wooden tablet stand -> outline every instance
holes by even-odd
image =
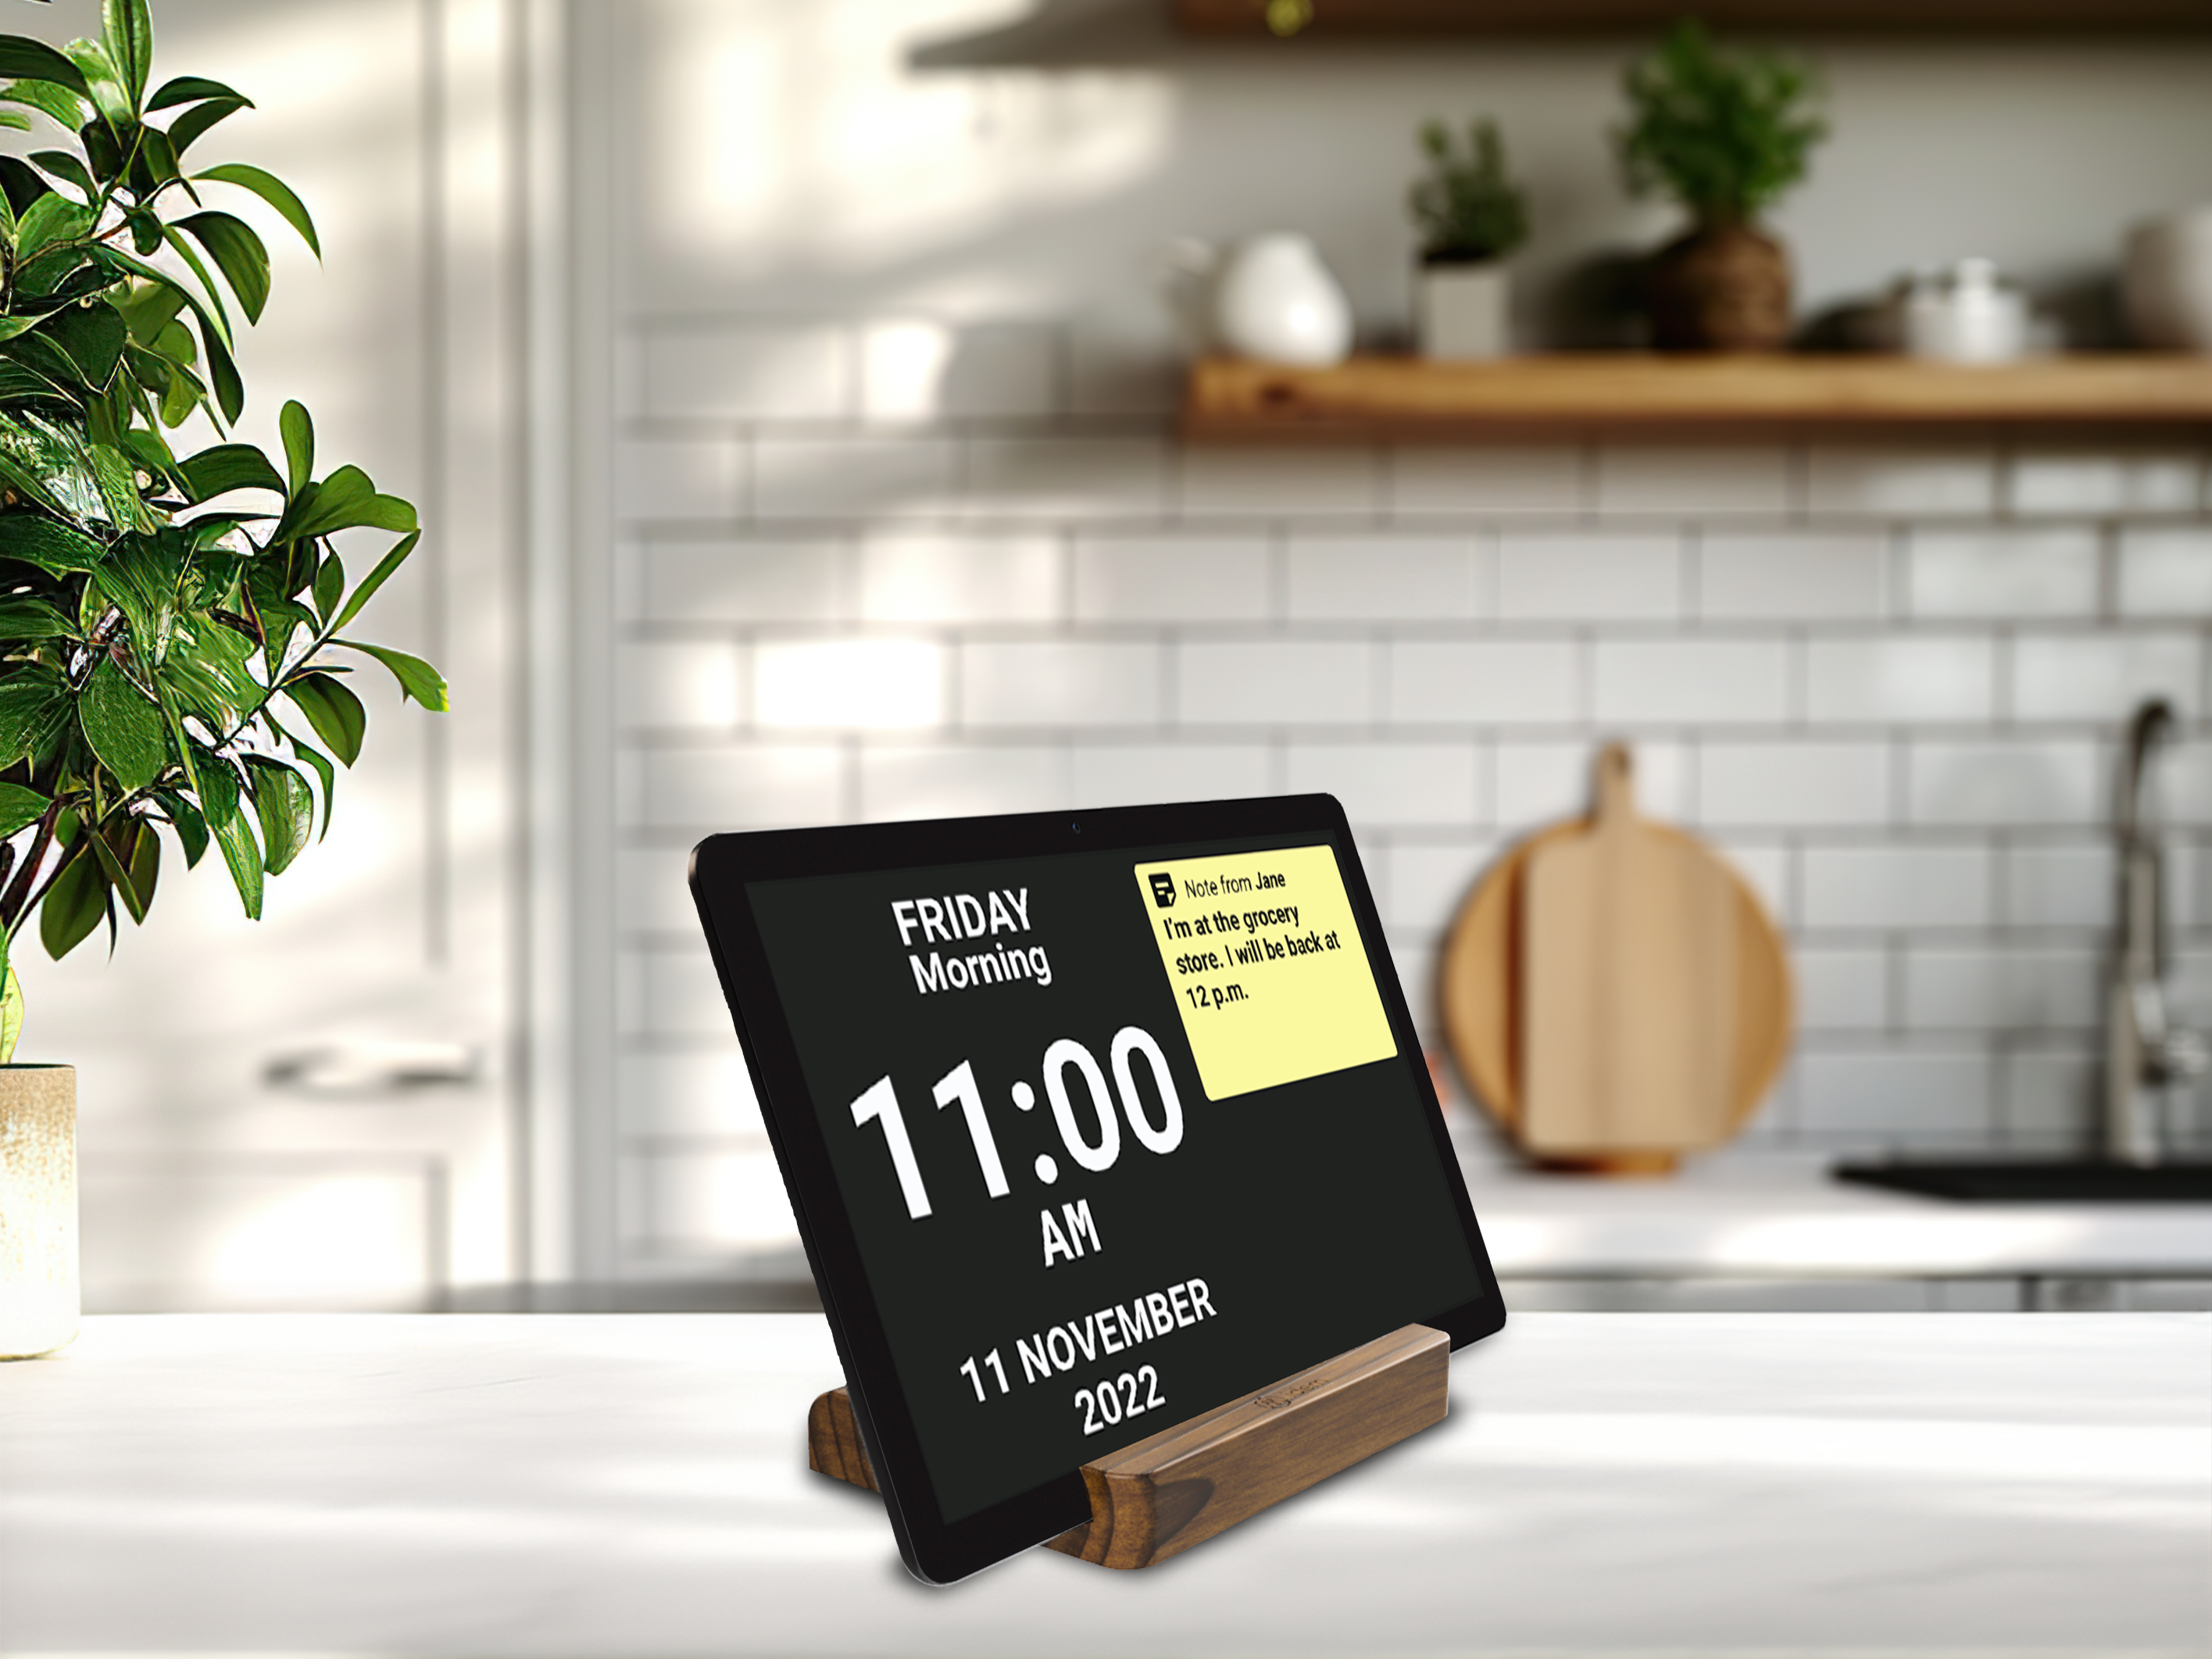
[[[1435,1423],[1446,1415],[1449,1338],[1443,1332],[1412,1324],[1250,1395],[1123,1447],[1081,1468],[1093,1510],[1091,1521],[1048,1541],[1047,1547],[1109,1568],[1138,1569],[1173,1556]],[[817,1397],[808,1415],[809,1463],[812,1469],[872,1491],[878,1491],[845,1389],[842,1387]]]

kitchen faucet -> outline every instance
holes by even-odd
[[[2154,824],[2147,823],[2144,806],[2149,763],[2157,747],[2172,736],[2175,721],[2171,705],[2160,699],[2141,705],[2131,721],[2121,776],[2117,816],[2119,938],[2108,994],[2104,1153],[2112,1161],[2142,1166],[2157,1164],[2161,1155],[2160,1106],[2164,1087],[2202,1074],[2212,1062],[2212,1052],[2202,1034],[2170,1026],[2163,980],[2167,961],[2160,849]]]

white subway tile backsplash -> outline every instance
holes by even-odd
[[[1960,447],[1934,441],[1909,445],[1816,444],[1809,450],[1807,465],[1808,507],[1813,514],[1856,517],[1989,516],[1996,508],[1996,462],[1994,450],[1987,446]]]
[[[1451,514],[1575,514],[1582,508],[1583,453],[1572,446],[1479,446],[1403,447],[1389,453],[1389,507],[1397,515]]]
[[[1910,754],[1909,816],[1912,823],[1932,825],[1976,825],[1998,829],[2015,826],[2073,825],[2101,822],[2106,814],[2104,778],[2094,744],[2086,740],[1996,741],[1971,742],[1927,741],[1914,744]]]
[[[1982,526],[1969,528],[1918,528],[1909,533],[1905,606],[1914,618],[2047,617],[2094,617],[2100,605],[2100,552],[2097,532],[2084,526],[2037,528]]]
[[[628,520],[732,520],[742,512],[745,471],[744,447],[733,438],[630,440],[619,444],[616,458],[615,487],[617,513]]]
[[[946,649],[931,641],[885,638],[844,638],[830,640],[765,642],[755,647],[752,704],[755,721],[765,727],[793,728],[912,729],[940,725],[946,717]]]
[[[1401,723],[1463,722],[1565,722],[1579,714],[1578,649],[1571,641],[1481,640],[1451,641],[1401,641],[1389,647],[1389,719]]]
[[[1883,613],[1887,540],[1880,531],[1857,530],[1827,532],[1720,530],[1703,533],[1697,555],[1698,615],[1715,621],[1760,620],[1851,621],[1876,619]]]
[[[849,414],[854,378],[851,331],[842,325],[810,323],[801,319],[758,319],[723,324],[658,325],[646,331],[641,344],[644,414],[659,418],[755,421],[830,419]]]
[[[2094,1129],[2100,1116],[2101,1064],[2090,1052],[2035,1050],[2014,1051],[2004,1055],[2002,1066],[2004,1143],[2010,1148],[2052,1153],[2090,1152],[2094,1144]]]
[[[2051,846],[2014,846],[2007,853],[2005,921],[2019,927],[2103,928],[2110,926],[2114,912],[2115,861],[2109,845],[2101,843]]]
[[[1164,647],[1153,642],[1053,641],[967,644],[960,656],[962,713],[966,723],[977,726],[1148,726],[1158,722],[1164,714]]]
[[[1139,536],[1086,534],[1078,538],[1074,559],[1074,607],[1077,618],[1085,622],[1179,622],[1260,620],[1269,616],[1272,606],[1269,546],[1260,534]]]
[[[1993,1060],[1984,1053],[1925,1054],[1908,1051],[1861,1053],[1808,1052],[1797,1060],[1797,1113],[1800,1130],[1809,1137],[1833,1144],[1877,1140],[1905,1145],[1972,1146],[1992,1129]]]
[[[1263,744],[1077,744],[1071,751],[1073,805],[1083,808],[1229,799],[1282,793],[1274,778],[1273,750]]]
[[[1072,804],[1066,748],[1059,744],[1012,747],[871,744],[860,756],[860,796],[862,818],[869,822],[1061,810]]]
[[[2195,509],[2203,468],[2200,456],[2186,451],[2151,453],[2075,453],[2028,450],[2015,453],[2011,466],[2011,507],[2020,514],[2087,515],[2187,512]]]
[[[753,511],[760,518],[890,518],[945,515],[955,507],[956,450],[950,441],[927,437],[867,437],[822,439],[763,438],[754,444]]]
[[[734,1034],[729,1008],[703,938],[681,946],[649,948],[640,952],[642,1036],[726,1037]]]
[[[619,723],[629,727],[732,727],[744,718],[745,652],[733,642],[719,641],[665,641],[625,643],[618,647],[617,664],[617,714]]]
[[[639,550],[642,616],[645,620],[672,623],[787,623],[832,622],[840,615],[842,542],[825,538],[807,540],[666,542],[649,544]]]
[[[1553,822],[1587,817],[1595,805],[1595,767],[1600,745],[1588,742],[1539,743],[1509,741],[1499,744],[1495,750],[1496,817],[1500,826],[1515,834]],[[1677,821],[1688,817],[1691,769],[1687,751],[1678,743],[1644,740],[1632,747],[1632,782],[1636,807],[1642,817]]]
[[[2164,819],[2173,823],[2201,826],[2212,823],[2212,743],[2191,736],[2162,748],[2152,766],[2151,798]]]
[[[1474,536],[1343,535],[1295,533],[1286,551],[1288,617],[1296,621],[1405,620],[1464,621],[1486,614],[1484,568],[1493,551]]]
[[[2016,719],[2089,720],[2116,726],[2126,721],[2140,703],[2152,697],[2166,698],[2185,720],[2199,709],[2203,669],[2199,639],[2194,635],[2134,631],[2125,635],[2021,635],[2012,651],[2012,712]]]
[[[1711,826],[1869,827],[1886,823],[1891,817],[1889,747],[1885,744],[1802,741],[1791,743],[1708,743],[1698,750],[1698,821]]]
[[[2090,952],[2038,950],[2010,945],[1996,949],[1914,948],[1905,955],[1904,1002],[1906,1022],[1916,1031],[1963,1029],[2030,1032],[2094,1030],[2102,1020],[2098,983],[2100,956]]]
[[[1443,934],[1498,851],[1495,845],[1484,840],[1443,844],[1395,845],[1387,853],[1387,896],[1377,896],[1386,927],[1432,936]],[[1371,875],[1380,860],[1366,859]]]
[[[1178,715],[1185,724],[1237,723],[1279,725],[1361,724],[1374,719],[1375,648],[1363,641],[1188,641],[1178,649]]]
[[[1060,350],[1059,331],[1049,326],[1024,323],[962,325],[925,319],[884,319],[866,325],[860,333],[861,414],[871,422],[924,422],[953,419],[1045,417],[1057,411]]]
[[[1734,514],[1780,515],[1789,506],[1790,455],[1782,446],[1694,445],[1607,445],[1597,452],[1597,510],[1607,514],[1651,514],[1703,518]]]
[[[1791,964],[1795,977],[1799,1027],[1811,1032],[1865,1032],[1883,1030],[1889,1024],[1889,953],[1878,949],[1801,946],[1792,952]]]
[[[1802,925],[1809,928],[1862,929],[1982,927],[1991,920],[1991,856],[1982,848],[1888,845],[1846,847],[1813,846],[1802,852]]]
[[[1352,822],[1358,826],[1468,826],[1486,817],[1482,758],[1474,744],[1382,743],[1298,743],[1288,746],[1287,785],[1290,793],[1328,793],[1341,800]]]
[[[623,1244],[629,1252],[680,1261],[712,1261],[736,1253],[796,1249],[799,1240],[774,1151],[764,1145],[753,1148],[654,1148],[650,1152],[633,1151],[626,1156],[623,1214]]]
[[[2121,533],[2118,563],[2118,609],[2123,617],[2166,617],[2202,618],[2212,615],[2212,526],[2127,526]]]
[[[1601,640],[1595,647],[1595,714],[1600,720],[1629,725],[1709,722],[1729,724],[1779,720],[1785,715],[1787,695],[1785,647],[1780,640],[1671,639],[1668,640]]]
[[[1680,538],[1674,533],[1527,531],[1513,527],[1502,534],[1498,553],[1498,615],[1504,620],[1587,621],[1674,619],[1681,613],[1683,592]]]
[[[843,756],[836,745],[699,745],[647,750],[636,757],[639,776],[634,796],[642,823],[656,827],[702,832],[829,823],[842,818]]]
[[[1055,621],[1061,609],[1063,554],[1059,537],[1045,533],[1001,535],[894,531],[872,533],[861,543],[859,562],[859,615],[869,623],[994,623]]]
[[[1987,720],[1994,715],[1996,702],[1995,649],[1990,638],[1978,635],[1918,636],[1813,639],[1807,647],[1807,714],[1815,722],[1899,723]]]
[[[1794,857],[1787,846],[1723,838],[1717,843],[1723,856],[1748,884],[1772,919],[1787,927],[1796,923],[1792,875]]]
[[[965,511],[978,516],[1080,520],[1110,517],[1157,518],[1164,509],[1167,448],[1160,440],[1134,438],[1006,437],[974,439],[969,443]]]
[[[1376,453],[1364,448],[1296,449],[1206,446],[1186,447],[1180,455],[1180,508],[1186,517],[1217,516],[1276,518],[1305,515],[1352,515],[1370,518],[1381,507],[1380,474]]]

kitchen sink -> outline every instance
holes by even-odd
[[[2057,1161],[1928,1160],[1838,1164],[1832,1173],[1841,1181],[1956,1200],[1984,1202],[2030,1201],[2177,1202],[2212,1200],[2212,1163],[2169,1163],[2144,1166],[2106,1160]]]

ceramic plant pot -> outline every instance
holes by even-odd
[[[2204,208],[2146,223],[2134,229],[2128,240],[2124,259],[2124,291],[2131,328],[2142,344],[2163,349],[2212,352],[2212,208]]]
[[[25,1358],[53,1352],[76,1336],[80,1318],[76,1132],[76,1073],[70,1066],[0,1066],[0,1359]]]
[[[1662,349],[1752,352],[1777,350],[1786,345],[1791,328],[1791,270],[1787,251],[1780,243],[1747,222],[1722,222],[1702,226],[1666,247],[1655,258],[1649,276],[1649,301],[1654,344]]]
[[[1507,266],[1495,260],[1455,262],[1425,261],[1416,275],[1417,331],[1420,354],[1430,360],[1480,360],[1504,357],[1510,349],[1510,283]]]

